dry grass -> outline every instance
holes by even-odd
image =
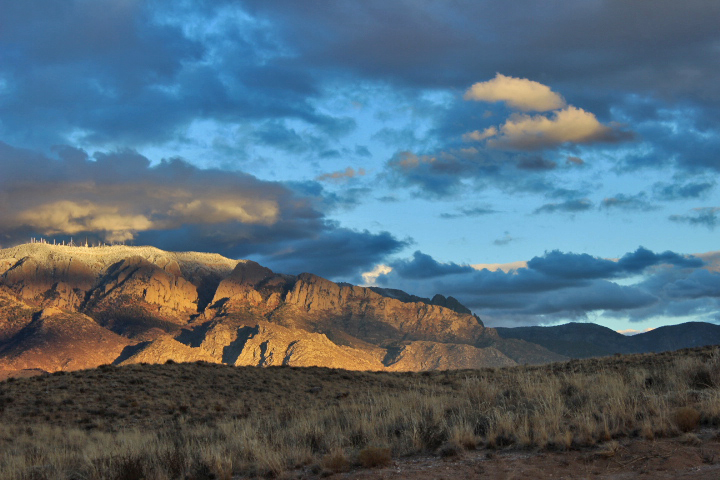
[[[242,368],[205,364],[136,365],[34,377],[0,383],[0,479],[211,478],[229,479],[238,476],[275,476],[288,471],[343,471],[355,463],[366,467],[388,464],[392,458],[426,452],[449,456],[483,445],[490,448],[537,448],[553,450],[592,448],[602,455],[615,455],[617,439],[636,436],[648,438],[679,435],[701,424],[720,426],[720,349],[710,347],[665,354],[625,356],[569,362],[539,367],[394,374],[355,372],[318,368]]]

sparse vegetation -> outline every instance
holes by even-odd
[[[697,443],[693,430],[700,425],[720,427],[720,390],[715,376],[720,369],[720,348],[710,347],[679,352],[574,361],[538,367],[411,373],[368,373],[319,368],[276,367],[265,369],[206,364],[135,365],[124,367],[103,366],[98,369],[0,382],[0,479],[136,478],[173,479],[233,478],[239,476],[277,476],[283,472],[303,469],[317,474],[341,472],[354,466],[373,467],[386,465],[399,457],[423,452],[450,458],[477,447],[561,450],[588,449],[598,457],[609,458],[617,454],[620,440],[631,437],[650,438],[684,435],[679,440],[689,444]]]

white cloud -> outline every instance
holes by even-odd
[[[507,150],[532,150],[558,146],[566,142],[579,143],[588,143],[596,141],[609,140],[613,138],[612,130],[598,121],[594,114],[573,106],[569,106],[561,110],[554,112],[551,117],[540,115],[514,114],[502,125],[496,135],[491,135],[493,127],[485,130],[488,147]]]
[[[369,286],[374,285],[377,279],[380,275],[384,275],[389,274],[393,270],[390,266],[383,264],[378,264],[371,271],[367,272],[361,274],[365,286]]]
[[[564,107],[566,103],[562,96],[554,92],[547,86],[531,80],[506,76],[498,73],[494,79],[488,81],[476,83],[469,88],[463,97],[467,100],[494,102],[502,101],[512,108],[524,111],[536,111],[540,112],[558,109]]]

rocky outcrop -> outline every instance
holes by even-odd
[[[89,300],[92,309],[100,308],[106,302],[112,302],[118,298],[127,297],[150,306],[154,310],[171,318],[188,316],[197,313],[198,296],[197,289],[194,285],[183,278],[177,263],[173,262],[162,268],[139,256],[133,256],[110,267],[107,271],[98,281]],[[183,321],[178,323],[187,323]]]
[[[461,314],[446,308],[421,302],[406,302],[383,296],[368,288],[354,286],[340,285],[311,274],[303,273],[298,278],[290,291],[286,294],[284,309],[276,313],[274,318],[290,323],[288,319],[303,317],[302,326],[307,327],[308,320],[319,328],[340,328],[354,336],[368,342],[381,345],[400,340],[420,340],[450,343],[476,344],[484,341],[487,333],[479,319],[469,314]]]

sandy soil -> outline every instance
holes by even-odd
[[[390,466],[374,469],[366,469],[334,474],[327,477],[331,479],[372,480],[408,479],[419,480],[489,479],[508,480],[559,479],[598,479],[617,480],[637,478],[654,479],[720,479],[720,440],[718,430],[706,429],[689,436],[670,439],[643,440],[637,439],[620,441],[617,450],[603,448],[579,451],[551,452],[495,451],[484,449],[462,453],[454,457],[425,456],[394,460]],[[312,474],[295,473],[294,478],[313,478]]]

